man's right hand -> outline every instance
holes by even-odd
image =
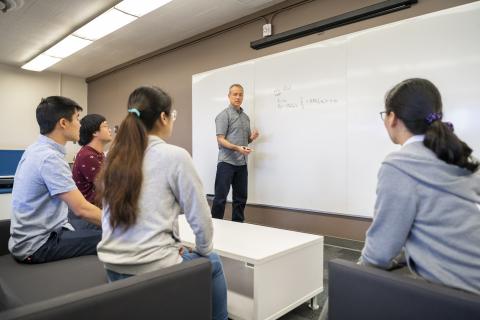
[[[236,151],[242,154],[243,155],[248,155],[254,150],[250,148],[245,146],[237,146]]]

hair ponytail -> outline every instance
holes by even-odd
[[[386,111],[389,112],[393,111],[399,119],[401,119],[410,132],[414,134],[425,134],[424,145],[435,153],[438,158],[446,162],[474,172],[478,169],[479,163],[471,156],[472,150],[468,145],[457,137],[453,132],[453,125],[440,121],[442,116],[442,102],[440,93],[433,83],[426,79],[414,78],[405,80],[398,84],[388,92],[385,101]]]
[[[171,98],[163,91],[156,87],[139,87],[130,95],[128,104],[129,112],[121,124],[110,149],[104,165],[96,181],[97,195],[97,200],[103,200],[105,205],[109,205],[110,215],[110,224],[113,229],[119,226],[125,229],[136,223],[138,211],[138,205],[143,179],[142,173],[144,154],[148,144],[148,133],[154,126],[163,111],[169,115],[171,107]]]
[[[426,132],[425,131],[424,145],[435,153],[438,158],[450,164],[456,165],[469,171],[474,172],[478,169],[479,164],[471,156],[472,150],[466,143],[461,140],[454,134],[452,128],[447,123],[439,121],[435,121],[430,124]]]
[[[129,114],[123,121],[120,126],[114,141],[110,149],[104,165],[99,175],[97,189],[97,197],[104,200],[109,207],[110,211],[110,223],[112,227],[122,226],[126,229],[131,225],[135,224],[137,216],[137,205],[143,178],[142,167],[144,153],[148,143],[148,137],[145,127],[137,117],[133,114]]]

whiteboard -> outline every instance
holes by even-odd
[[[345,46],[333,40],[323,43],[297,49],[284,54],[279,54],[268,57],[255,64],[255,107],[254,111],[255,125],[260,130],[261,138],[254,145],[254,168],[255,182],[251,187],[254,193],[253,201],[264,204],[313,210],[319,209],[330,212],[346,212],[345,194],[346,170],[330,170],[335,167],[346,168],[346,144],[347,134],[346,130],[345,54]],[[314,196],[313,192],[302,192],[306,186],[312,186],[318,196]],[[277,67],[288,77],[278,75]],[[310,61],[300,65],[298,61]]]
[[[254,105],[253,92],[254,94],[254,61],[247,62],[238,64],[201,74],[193,76],[192,95],[192,154],[195,165],[202,181],[207,194],[214,194],[214,186],[218,154],[218,148],[216,137],[215,116],[228,106],[228,100],[227,98],[229,86],[234,83],[241,83],[245,91],[243,104],[243,108],[247,114],[250,114],[250,110]],[[249,185],[253,183],[252,179],[254,175],[249,173]],[[252,194],[251,190],[249,190],[249,199]],[[231,201],[231,194],[229,198]]]
[[[252,145],[255,151],[249,156],[249,203],[366,217],[372,217],[378,171],[382,161],[388,153],[400,149],[390,141],[378,113],[384,109],[384,96],[389,89],[406,78],[419,77],[427,78],[436,84],[442,94],[445,119],[454,123],[456,134],[474,149],[474,155],[479,158],[480,138],[479,130],[480,108],[480,3],[477,2],[373,28],[238,64],[194,75],[192,79],[193,93],[192,98],[193,158],[207,192],[213,195],[218,149],[215,134],[215,116],[228,105],[228,87],[233,83],[241,83],[245,89],[245,98],[242,106],[250,117],[252,128],[257,128],[262,136]]]

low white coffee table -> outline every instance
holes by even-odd
[[[214,231],[214,251],[221,256],[227,281],[228,291],[228,307],[229,317],[235,319],[276,319],[303,303],[311,299],[311,306],[317,309],[316,296],[323,291],[323,237],[314,235],[244,223],[237,223],[225,220],[213,219]],[[184,244],[188,246],[194,246],[195,238],[184,216],[180,215],[179,220],[180,236]]]

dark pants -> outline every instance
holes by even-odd
[[[217,167],[215,186],[215,195],[212,206],[212,217],[214,218],[223,219],[226,201],[231,185],[232,187],[232,221],[243,222],[244,220],[244,209],[246,204],[248,192],[248,171],[246,165],[236,166],[223,162],[218,162]]]
[[[79,256],[90,255],[96,255],[97,253],[96,246],[101,239],[102,233],[102,229],[81,219],[72,219],[70,222],[76,231],[72,231],[62,228],[52,231],[49,238],[45,244],[41,247],[31,256],[23,261],[27,263],[44,263],[52,261],[66,259]]]
[[[227,289],[226,282],[223,270],[223,266],[220,257],[216,253],[212,253],[204,257],[210,260],[212,267],[211,271],[212,281],[212,320],[224,320],[228,318],[227,305]],[[127,274],[119,273],[106,269],[109,282],[113,282],[119,280],[131,277],[133,275]],[[185,250],[182,256],[184,262],[185,262],[203,257],[196,253]]]

